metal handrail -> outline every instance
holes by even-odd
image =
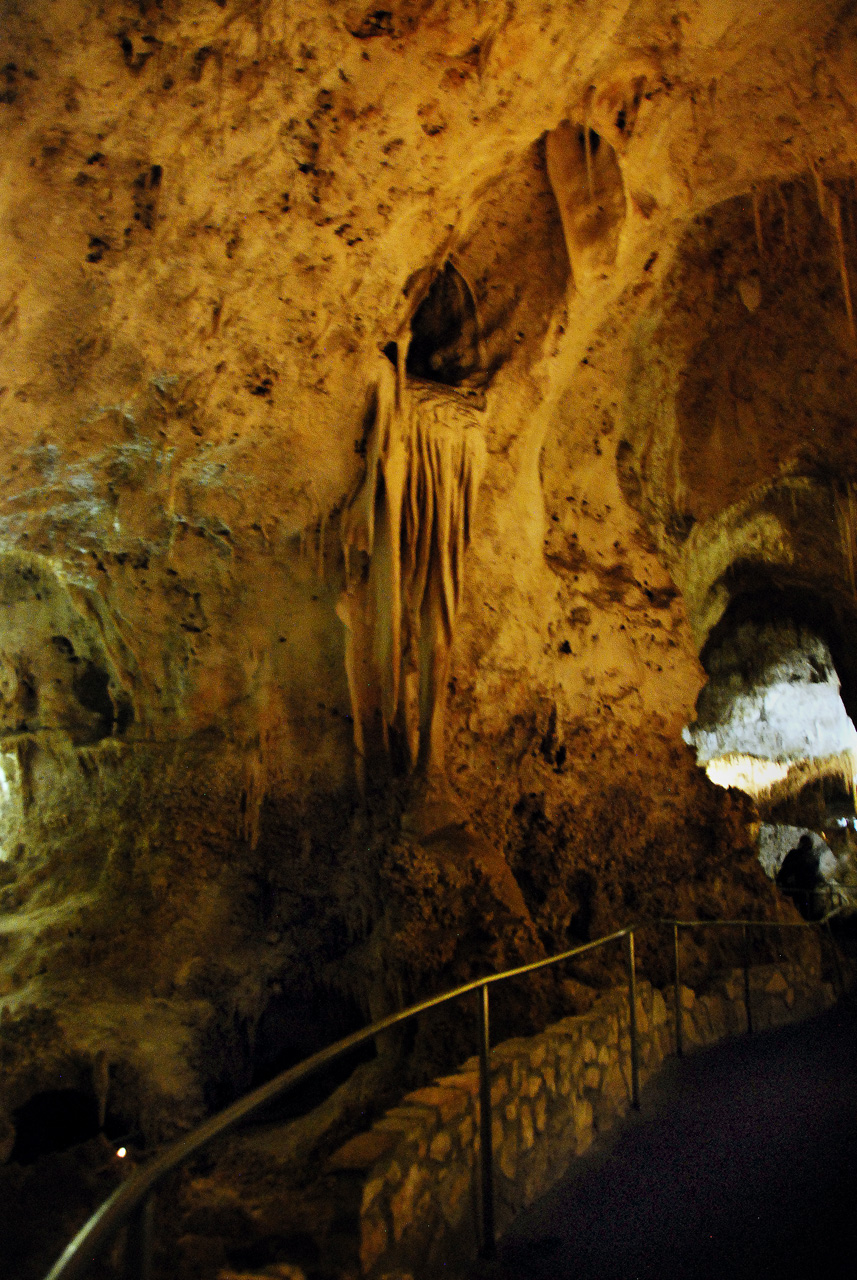
[[[749,928],[811,928],[817,926],[826,926],[834,962],[834,969],[840,994],[844,986],[838,953],[831,934],[829,920],[840,912],[841,908],[835,908],[819,921],[772,921],[719,919],[715,920],[659,920],[658,923],[671,926],[673,930],[674,964],[674,999],[676,1046],[677,1056],[682,1057],[684,1053],[683,1014],[681,999],[681,980],[679,930],[704,927],[738,927],[742,928],[743,954],[742,962],[747,1035],[753,1033],[753,1024],[750,978]]]
[[[499,973],[479,978],[390,1015],[320,1051],[241,1098],[162,1151],[113,1192],[75,1236],[47,1275],[46,1280],[77,1280],[135,1211],[146,1217],[145,1207],[155,1187],[165,1176],[217,1138],[324,1067],[388,1029],[405,1022],[429,1010],[473,992],[479,992],[480,1063],[489,1044],[487,987],[500,981],[534,971],[584,953],[629,935],[630,926],[562,953]],[[141,1280],[149,1280],[151,1273],[151,1226],[141,1222],[133,1233],[132,1253],[140,1255],[130,1260]],[[490,1158],[490,1123],[487,1143],[483,1141],[483,1190],[486,1184],[485,1155]]]
[[[674,920],[670,919],[661,919],[658,923],[669,925],[676,925],[683,928],[710,927],[724,926],[729,927],[765,927],[781,929],[786,928],[804,928],[825,923],[825,920],[813,921],[775,921],[731,919]],[[832,911],[831,916],[839,913]]]
[[[126,1251],[129,1274],[136,1280],[152,1280],[154,1190],[165,1177],[199,1151],[327,1065],[389,1029],[470,993],[477,993],[480,1116],[481,1254],[490,1258],[495,1253],[492,1134],[490,1086],[490,1033],[488,988],[494,984],[548,967],[625,938],[629,1006],[631,1106],[639,1109],[639,1052],[637,1027],[634,931],[644,925],[633,923],[600,938],[546,958],[473,980],[401,1010],[341,1039],[244,1096],[167,1147],[120,1185],[102,1204],[72,1239],[48,1274],[45,1280],[79,1280],[127,1222],[129,1227]],[[646,923],[673,926],[674,936],[677,1053],[683,1054],[680,992],[679,929],[717,925],[741,926],[744,931],[745,998],[749,1031],[753,1031],[749,998],[749,955],[747,939],[749,927],[812,928],[819,922],[789,922],[713,920],[692,921],[658,920]]]

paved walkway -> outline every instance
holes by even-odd
[[[841,1007],[803,1026],[727,1042],[681,1061],[671,1060],[643,1092],[641,1112],[580,1163],[582,1167],[524,1214],[501,1244],[498,1261],[478,1273],[499,1280],[794,1280],[852,1280],[857,1276],[857,1011]]]

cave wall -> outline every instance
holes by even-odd
[[[700,648],[737,598],[775,591],[789,598],[784,610],[793,617],[815,618],[841,650],[838,656],[850,698],[851,660],[840,638],[850,629],[854,600],[853,444],[854,336],[849,314],[853,289],[854,225],[852,181],[837,167],[826,177],[814,168],[787,182],[769,181],[708,211],[687,229],[659,301],[639,320],[635,376],[630,380],[622,468],[626,491],[642,512],[682,590]]]
[[[477,7],[404,1],[384,10],[240,0],[22,4],[1,3],[0,407],[4,444],[0,494],[2,766],[2,1107],[8,1114],[64,1073],[114,1093],[157,1134],[247,1081],[257,1020],[270,1000],[327,991],[367,1016],[443,981],[622,923],[633,911],[773,909],[753,854],[747,805],[709,785],[680,739],[705,677],[697,655],[736,594],[756,588],[748,564],[779,588],[812,585],[844,631],[854,597],[850,463],[852,344],[845,301],[855,222],[850,209],[856,99],[852,18],[836,5],[663,4]],[[444,682],[445,734],[431,778],[383,761],[360,785],[341,603],[348,584],[342,534],[367,471],[383,382],[403,404],[433,372],[471,407],[485,446]],[[421,306],[441,278],[431,306],[458,308],[448,333]]]

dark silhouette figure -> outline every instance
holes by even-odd
[[[824,896],[816,891],[826,884],[819,868],[819,854],[809,834],[805,833],[801,836],[797,846],[787,853],[777,873],[776,880],[777,886],[790,895],[804,919],[819,919],[824,913]]]

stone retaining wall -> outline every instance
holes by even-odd
[[[368,1131],[350,1140],[331,1158],[331,1171],[364,1175],[359,1237],[361,1269],[367,1280],[429,1280],[466,1271],[476,1256],[478,1240],[478,1071],[475,1057],[456,1072],[408,1095]],[[520,1210],[560,1180],[574,1159],[630,1107],[628,988],[618,988],[602,996],[588,1013],[564,1019],[533,1038],[508,1040],[492,1050],[493,1139],[497,1230],[503,1232]],[[823,1011],[834,1002],[833,988],[818,976],[796,967],[758,966],[751,971],[751,999],[754,1029],[761,1030],[797,1021]],[[746,1031],[743,972],[740,968],[719,979],[700,997],[688,987],[681,988],[684,1042],[686,1051]],[[639,982],[637,1003],[641,1084],[675,1048],[674,993]]]

